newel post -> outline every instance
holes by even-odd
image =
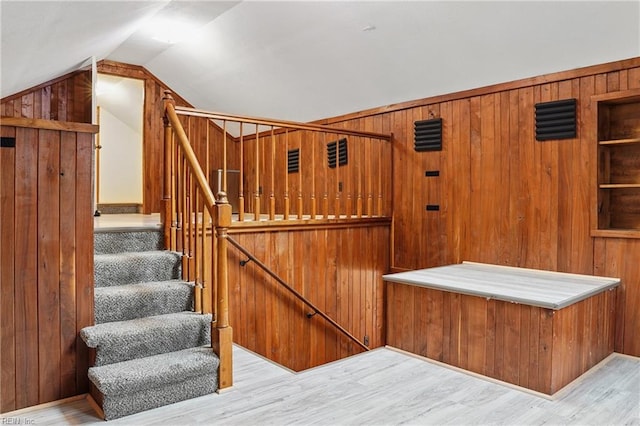
[[[225,192],[218,192],[215,204],[217,210],[215,228],[217,259],[216,281],[217,285],[217,301],[213,301],[217,305],[216,313],[217,317],[212,325],[212,346],[220,361],[218,377],[219,389],[231,387],[233,383],[232,358],[232,350],[233,338],[232,329],[229,323],[228,282],[227,233],[231,223],[232,209]]]
[[[169,105],[175,106],[175,101],[171,95],[171,91],[166,90],[163,96],[163,113],[164,135],[164,161],[163,190],[161,216],[161,222],[163,225],[165,248],[175,249],[171,237],[172,219],[172,190],[171,185],[172,169],[173,131],[171,123],[166,112]]]

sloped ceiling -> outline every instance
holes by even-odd
[[[309,121],[374,107],[622,59],[640,56],[640,1],[466,1],[339,1],[252,1],[232,2],[204,1],[94,1],[38,2],[0,1],[2,54],[0,94],[2,98],[76,69],[93,56],[97,60],[106,59],[142,65],[198,108],[241,114],[304,121]],[[164,23],[159,36],[148,29],[151,22],[170,19],[175,23]],[[180,42],[172,31],[185,23],[190,33]],[[157,39],[172,38],[172,44]]]

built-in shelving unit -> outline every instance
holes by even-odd
[[[597,115],[597,142],[597,228],[594,232],[594,236],[631,237],[640,237],[640,90],[629,90],[594,97],[594,109]]]

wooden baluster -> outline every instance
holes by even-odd
[[[303,164],[301,160],[299,165],[298,180],[298,184],[297,209],[297,218],[302,220],[303,214],[303,199],[302,184]],[[303,140],[300,129],[296,133],[296,138],[297,136],[299,151],[302,159],[302,150]]]
[[[324,177],[324,187],[322,203],[322,210],[323,218],[327,219],[329,213],[328,190],[328,183],[329,179],[328,172],[328,162],[326,149],[326,134],[324,131],[322,134],[322,147],[321,151],[323,160],[322,161],[323,165]]]
[[[275,196],[274,189],[275,185],[276,155],[276,144],[274,131],[274,127],[271,125],[271,168],[270,172],[271,180],[269,200],[269,220],[275,220]]]
[[[243,222],[245,218],[244,181],[244,145],[243,124],[244,123],[240,122],[240,168],[239,175],[240,173],[239,182],[239,213],[238,221]]]
[[[315,220],[317,211],[315,192],[315,179],[316,175],[315,162],[315,149],[316,137],[315,139],[316,132],[312,132],[311,143],[311,193],[310,197],[311,205],[311,219]]]
[[[357,184],[356,207],[356,215],[358,218],[362,218],[363,206],[363,181],[364,165],[363,142],[361,137],[356,140],[357,144],[357,151],[357,155],[354,155],[355,164],[354,165],[354,169],[357,174]]]
[[[365,157],[367,161],[366,175],[367,177],[367,200],[366,215],[370,218],[373,214],[373,190],[372,186],[373,174],[374,173],[372,165],[373,164],[372,153],[372,149],[373,139],[368,138],[365,147]]]
[[[254,220],[259,222],[260,218],[260,161],[259,138],[259,127],[256,123],[255,158],[255,177],[254,200]]]
[[[231,224],[231,208],[225,193],[218,193],[216,199],[216,205],[215,223],[217,268],[216,274],[217,294],[216,321],[212,323],[211,337],[213,350],[219,358],[218,389],[224,389],[230,387],[233,383],[232,355],[233,333],[229,321],[228,286],[227,232]]]
[[[211,222],[211,216],[208,209],[205,205],[203,209],[202,244],[202,257],[203,261],[202,282],[202,293],[203,313],[214,313],[213,308],[216,306],[212,302],[215,289],[211,284],[213,282],[213,278],[212,274],[214,270],[212,250],[212,240],[209,233],[213,234],[214,231]]]
[[[287,170],[285,176],[285,181],[284,204],[284,217],[283,215],[284,220],[289,220],[290,209],[289,186],[289,174]],[[285,152],[288,152],[289,148],[289,135],[288,128],[285,132]],[[288,165],[289,164],[285,163],[285,170],[288,169]],[[284,161],[287,162],[287,160]]]
[[[182,167],[182,155],[179,148],[174,133],[175,153],[174,151],[175,159],[175,173],[174,180],[175,200],[174,207],[176,214],[176,239],[175,250],[181,253],[182,249],[182,187],[181,189],[182,177],[181,173]]]
[[[172,210],[171,206],[172,202],[171,190],[172,150],[172,140],[173,130],[168,119],[165,114],[163,117],[164,131],[164,165],[163,188],[163,208],[161,222],[163,225],[163,234],[164,244],[169,250],[173,249],[171,237],[172,227]],[[162,98],[165,103],[170,102],[170,96],[165,91],[165,97]]]
[[[223,192],[228,193],[227,171],[228,167],[227,162],[227,121],[223,120],[223,159],[223,169],[222,184],[222,188]]]
[[[378,164],[377,174],[378,182],[378,192],[377,213],[378,217],[383,215],[383,194],[382,179],[384,151],[385,146],[391,147],[390,141],[387,145],[386,141],[378,140],[377,146],[378,146],[377,164]],[[392,160],[390,155],[389,159],[385,164],[391,164]]]
[[[346,194],[346,201],[345,212],[346,218],[350,219],[352,217],[353,209],[353,196],[352,191],[354,187],[353,182],[353,174],[356,168],[353,160],[350,167],[348,164],[345,168],[344,179],[344,185],[347,189]],[[340,167],[339,160],[339,143],[340,137],[338,134],[338,146],[337,165],[338,169]],[[351,155],[355,157],[354,153]]]
[[[195,288],[194,311],[204,313],[202,299],[202,270],[201,247],[201,222],[199,219],[200,215],[199,196],[199,191],[196,191],[194,199],[194,203],[196,207],[194,233],[194,249],[193,253],[194,263],[194,284]]]
[[[183,157],[181,162],[182,164],[182,169],[180,186],[181,188],[182,222],[182,275],[184,280],[188,281],[188,251],[189,221],[188,198],[187,190],[188,188],[188,173],[187,160]]]
[[[342,183],[340,180],[339,157],[339,143],[338,141],[339,135],[336,135],[336,154],[335,159],[336,181],[336,186],[335,209],[335,218],[338,219],[340,218],[341,201]]]

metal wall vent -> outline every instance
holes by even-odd
[[[299,149],[291,149],[293,150],[288,150],[287,154],[288,162],[288,173],[298,173],[299,171],[299,166],[300,154]]]
[[[442,150],[442,118],[434,118],[436,119],[424,120],[414,122],[414,148],[416,152],[433,151],[438,151]]]
[[[338,141],[329,142],[327,145],[328,162],[329,168],[336,168],[336,160],[339,166],[347,165],[348,161],[347,139],[343,138]]]
[[[536,136],[536,140],[541,141],[556,139],[568,139],[577,137],[576,114],[576,99],[568,99],[562,100],[535,104]]]

